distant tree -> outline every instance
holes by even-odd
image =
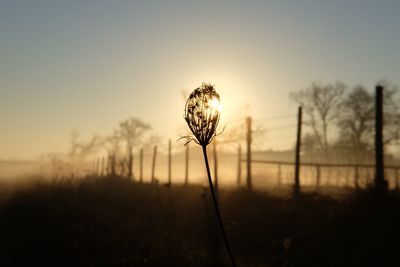
[[[75,158],[78,152],[79,148],[79,131],[75,130],[73,130],[70,135],[70,148],[69,155],[72,160]]]
[[[79,151],[81,159],[85,159],[89,156],[94,154],[98,150],[100,145],[101,145],[101,138],[97,135],[93,135],[91,139],[89,141],[85,142],[79,142],[78,147],[79,145]]]
[[[341,104],[341,107],[343,112],[341,117],[338,122],[338,125],[340,129],[340,144],[347,144],[351,147],[360,151],[365,150],[372,144],[373,131],[374,127],[374,96],[362,86],[358,85],[352,89],[352,90],[346,97]]]
[[[142,140],[140,144],[142,148],[147,149],[155,147],[153,146],[160,143],[161,139],[161,137],[157,134],[151,134]]]
[[[313,134],[307,133],[303,136],[302,140],[302,144],[303,150],[304,151],[308,153],[313,153],[316,149],[317,151],[318,143],[318,142]]]
[[[118,130],[114,130],[113,134],[106,137],[104,141],[104,145],[105,144],[107,148],[108,158],[109,163],[107,167],[107,173],[111,175],[111,176],[115,176],[116,174],[116,160],[117,156],[120,152],[120,146],[121,138],[120,134]]]
[[[100,137],[97,135],[93,135],[91,139],[88,141],[81,141],[80,138],[80,133],[76,130],[75,130],[71,132],[70,143],[70,147],[69,156],[71,160],[83,161],[84,160],[91,155],[93,155],[99,148],[102,142]]]
[[[340,110],[339,107],[346,88],[344,84],[340,82],[336,82],[335,84],[325,84],[313,82],[310,87],[290,94],[291,99],[301,106],[302,106],[306,116],[305,124],[311,127],[313,134],[317,141],[320,148],[327,154],[329,150],[329,138],[328,134],[331,126],[332,126],[334,121],[338,119]]]
[[[133,178],[133,151],[134,147],[143,142],[144,135],[151,129],[151,126],[138,118],[130,118],[120,123],[119,131],[121,139],[126,142],[126,146],[128,157],[128,178]]]
[[[384,146],[400,139],[400,99],[398,94],[399,90],[397,86],[386,80],[382,80],[378,83],[384,87],[383,96],[383,100],[384,124],[383,135],[384,139],[383,140]]]
[[[343,101],[341,105],[343,112],[343,114],[338,122],[338,125],[340,129],[340,138],[339,143],[346,144],[352,148],[360,151],[364,151],[372,147],[373,143],[375,119],[375,95],[367,90],[365,87],[359,85],[353,88]],[[384,80],[379,83],[384,87],[383,101],[384,109],[384,144],[388,144],[400,138],[400,110],[399,101],[397,98],[398,89],[389,82]]]
[[[70,150],[68,155],[69,157],[71,167],[71,171],[74,175],[78,172],[83,169],[85,165],[84,162],[91,156],[95,154],[98,150],[102,143],[101,138],[97,135],[93,135],[89,141],[84,141],[80,140],[80,133],[76,130],[71,132],[70,142],[69,140],[70,146]]]
[[[114,130],[112,134],[106,137],[103,141],[103,142],[106,146],[107,153],[110,155],[118,155],[120,154],[120,150],[121,136],[119,131],[118,130]]]

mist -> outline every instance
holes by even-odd
[[[234,266],[274,267],[347,266],[397,266],[400,234],[400,108],[399,49],[400,2],[392,1],[199,1],[89,1],[4,1],[0,3],[0,266]]]

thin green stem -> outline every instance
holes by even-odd
[[[216,213],[220,228],[223,236],[224,242],[230,258],[232,265],[232,266],[236,267],[237,266],[232,253],[224,227],[222,219],[220,213],[216,196],[214,188],[211,177],[208,159],[207,154],[206,146],[202,146],[203,150],[204,159],[205,161],[208,178],[210,189],[212,196]]]

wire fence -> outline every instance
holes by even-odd
[[[253,124],[249,130],[245,118],[232,122],[224,134],[216,138],[217,157],[212,153],[213,145],[208,148],[211,168],[218,166],[218,171],[213,173],[215,182],[225,186],[248,186],[249,180],[253,187],[259,189],[278,186],[290,186],[294,185],[295,163],[296,123],[296,114],[285,114],[281,116],[250,119]],[[185,141],[169,141],[140,149],[133,154],[132,166],[128,165],[129,159],[125,157],[118,157],[113,160],[110,156],[100,159],[92,160],[86,167],[85,175],[115,175],[124,177],[128,176],[128,169],[132,168],[132,176],[127,178],[140,182],[149,183],[171,183],[178,184],[193,183],[206,185],[207,182],[201,148],[194,144],[184,145]],[[328,158],[319,151],[313,151],[304,147],[300,152],[301,161],[299,174],[301,187],[311,187],[318,191],[320,187],[328,186],[365,188],[373,182],[375,174],[375,165],[370,162],[363,162],[346,152],[339,158],[338,153]],[[400,164],[385,165],[385,176],[390,188],[399,188]],[[267,148],[274,145],[284,149],[278,150]],[[251,151],[248,150],[249,137],[251,141]],[[251,165],[251,171],[247,170]]]

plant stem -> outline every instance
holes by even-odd
[[[220,228],[223,236],[224,242],[230,258],[232,265],[232,266],[236,267],[237,266],[232,253],[225,230],[223,224],[219,209],[218,204],[211,177],[210,171],[207,154],[206,146],[202,146],[204,158],[205,161],[208,178],[210,189],[212,196],[216,213]]]

